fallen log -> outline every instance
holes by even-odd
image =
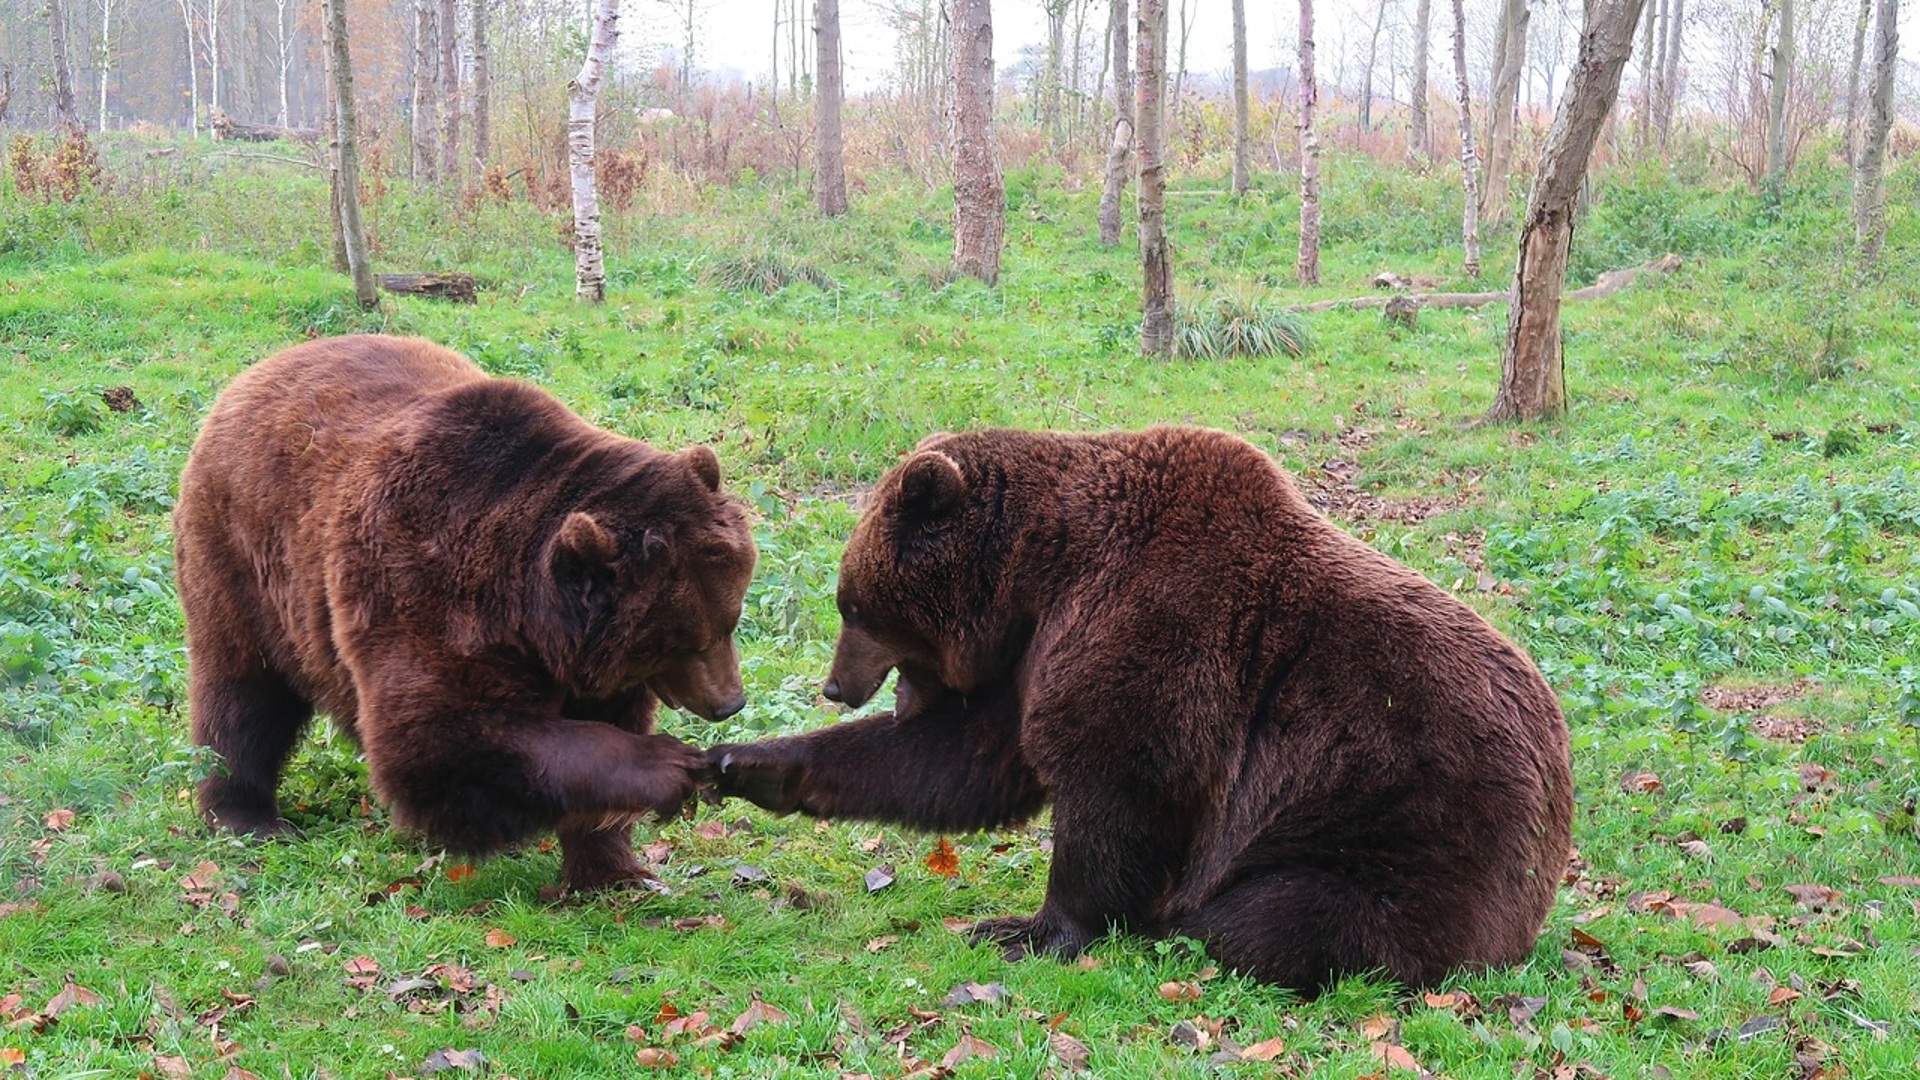
[[[310,142],[318,138],[318,130],[289,128],[272,125],[255,125],[238,122],[220,111],[214,111],[211,124],[216,139],[226,141],[267,142],[281,140]]]
[[[382,290],[405,295],[415,295],[448,300],[455,303],[475,304],[477,288],[474,276],[465,272],[415,274],[385,274],[377,276],[377,283]]]
[[[1463,293],[1408,293],[1391,296],[1370,296],[1320,301],[1291,306],[1288,311],[1317,312],[1341,308],[1360,309],[1385,307],[1391,302],[1409,297],[1424,308],[1475,308],[1509,299],[1509,290]],[[1639,266],[1603,272],[1593,284],[1563,293],[1562,300],[1590,300],[1609,296],[1622,290],[1646,273],[1671,273],[1684,263],[1678,255],[1670,253]]]

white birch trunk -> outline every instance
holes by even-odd
[[[1408,153],[1417,161],[1424,161],[1430,154],[1428,104],[1428,95],[1431,16],[1431,0],[1417,0],[1413,48],[1413,65],[1410,90],[1410,114],[1408,134]]]
[[[1787,168],[1787,129],[1786,116],[1790,101],[1790,88],[1795,49],[1793,0],[1778,0],[1780,19],[1777,38],[1772,55],[1767,144],[1767,175],[1776,184],[1784,179]]]
[[[107,105],[109,76],[112,68],[113,57],[111,37],[113,6],[113,0],[101,0],[102,21],[98,71],[98,93],[97,130],[106,132],[108,123]]]
[[[1845,104],[1844,150],[1847,162],[1852,165],[1858,158],[1859,106],[1859,93],[1861,71],[1864,59],[1867,30],[1873,18],[1874,0],[1861,0],[1860,9],[1855,24],[1847,94]]]
[[[1478,279],[1481,272],[1479,237],[1477,175],[1478,165],[1471,114],[1471,93],[1465,58],[1464,14],[1462,0],[1452,0],[1454,26],[1453,47],[1461,142],[1461,160],[1463,191],[1463,271],[1470,279]]]
[[[1250,182],[1250,159],[1248,65],[1248,50],[1245,0],[1231,0],[1232,34],[1233,156],[1232,162],[1231,189],[1234,195],[1244,195]]]
[[[568,86],[569,108],[567,131],[574,220],[574,240],[576,271],[576,299],[595,304],[605,300],[605,283],[599,207],[594,169],[597,96],[618,36],[618,0],[597,0],[594,12],[593,31],[582,67]]]
[[[293,53],[292,45],[298,24],[289,25],[287,18],[289,0],[275,0],[276,10],[276,31],[278,86],[278,125],[283,128],[290,128],[289,89],[291,61]]]
[[[1135,106],[1140,164],[1137,231],[1143,266],[1143,309],[1141,349],[1145,355],[1171,357],[1174,343],[1174,307],[1170,261],[1165,226],[1165,105],[1168,27],[1167,0],[1139,0],[1137,27],[1137,97]]]
[[[197,140],[199,127],[200,103],[196,42],[194,31],[194,12],[192,0],[176,0],[176,5],[182,17],[186,41],[186,52],[189,70],[190,107],[189,116],[190,138]]]
[[[357,301],[365,308],[378,307],[378,296],[370,263],[360,206],[358,177],[357,108],[354,96],[345,11],[346,0],[324,0],[330,39],[333,78],[331,90],[335,120],[334,147],[339,178],[338,204],[341,220],[341,233]]]
[[[1115,118],[1108,150],[1098,220],[1100,243],[1110,246],[1119,244],[1122,230],[1121,204],[1131,172],[1130,159],[1135,133],[1134,108],[1134,83],[1129,63],[1128,0],[1111,0],[1109,35],[1109,49],[1114,78]]]

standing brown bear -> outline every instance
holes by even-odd
[[[931,437],[879,482],[843,556],[838,599],[843,625],[825,696],[857,707],[896,669],[896,711],[792,737],[709,750],[721,790],[778,812],[891,821],[929,829],[969,829],[1020,821],[1052,802],[1054,852],[1045,901],[1035,916],[982,921],[974,935],[1026,952],[1075,953],[1112,928],[1198,938],[1223,965],[1310,994],[1346,973],[1379,971],[1416,986],[1455,969],[1515,963],[1529,956],[1569,854],[1571,795],[1567,729],[1554,696],[1529,659],[1469,609],[1412,571],[1348,536],[1309,506],[1270,458],[1232,435],[1193,428],[1092,436],[996,431]]]
[[[559,832],[566,888],[589,889],[643,878],[630,838],[632,823],[649,811],[672,814],[692,791],[702,760],[693,748],[652,730],[658,702],[717,719],[744,705],[733,634],[756,555],[742,507],[723,493],[717,458],[703,445],[672,455],[590,425],[538,387],[489,377],[459,354],[421,340],[355,335],[300,344],[255,365],[221,393],[189,457],[174,518],[178,585],[187,620],[192,739],[218,752],[223,767],[200,785],[200,810],[211,825],[260,834],[287,830],[275,800],[282,767],[316,708],[363,746],[373,786],[400,824],[461,852],[490,853],[545,831]]]

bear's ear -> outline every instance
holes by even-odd
[[[617,550],[616,540],[612,533],[588,512],[574,511],[567,515],[554,541],[554,555],[556,564],[563,563],[578,567],[606,567],[613,559]]]
[[[911,521],[929,521],[957,510],[964,496],[965,482],[959,468],[952,458],[938,451],[927,450],[915,453],[902,467],[898,504],[902,517]]]
[[[697,444],[682,451],[681,456],[710,491],[719,492],[722,478],[720,464],[711,448],[703,444]]]

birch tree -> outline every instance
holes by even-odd
[[[460,85],[457,46],[457,13],[456,0],[439,0],[438,31],[439,59],[438,63],[440,116],[438,131],[441,155],[440,170],[441,180],[457,188],[460,178],[459,136],[460,118]]]
[[[1250,180],[1249,100],[1248,85],[1248,51],[1245,0],[1231,0],[1232,38],[1233,153],[1231,183],[1232,193],[1237,196],[1246,193]]]
[[[617,39],[618,0],[596,0],[592,34],[581,69],[568,86],[569,108],[567,135],[574,221],[574,239],[577,300],[598,304],[606,298],[599,207],[594,169],[595,143],[595,116],[599,90]]]
[[[1622,73],[1631,56],[1635,29],[1646,0],[1586,0],[1578,57],[1546,141],[1530,192],[1527,216],[1522,228],[1515,277],[1509,300],[1508,323],[1499,391],[1486,419],[1497,422],[1547,418],[1564,414],[1567,405],[1559,313],[1575,221],[1575,208],[1592,153],[1616,99]]]
[[[954,0],[952,9],[954,82],[954,175],[955,212],[953,273],[975,277],[989,284],[997,283],[1005,228],[1005,192],[992,141],[991,131],[994,67],[992,47],[993,39],[990,0]]]
[[[81,122],[75,95],[67,36],[67,18],[62,0],[48,0],[48,12],[55,116],[58,123],[69,128],[79,128]]]
[[[332,73],[331,92],[335,127],[333,145],[335,163],[338,174],[338,208],[341,220],[341,234],[357,300],[365,308],[377,307],[379,301],[370,264],[360,206],[357,119],[345,8],[346,0],[323,0],[325,16],[328,26]]]
[[[1408,153],[1417,161],[1423,161],[1430,156],[1428,100],[1431,0],[1417,0],[1412,47],[1413,63],[1410,85],[1410,112],[1408,134]]]
[[[1786,115],[1789,104],[1789,90],[1794,60],[1794,0],[1778,0],[1779,22],[1776,41],[1772,52],[1767,139],[1767,177],[1776,185],[1784,179],[1787,168],[1787,130]]]
[[[1128,0],[1110,0],[1109,49],[1114,78],[1115,119],[1110,139],[1098,216],[1099,237],[1102,244],[1110,246],[1119,244],[1122,230],[1122,201],[1130,174],[1130,158],[1135,136],[1134,101],[1135,88],[1130,66],[1128,24]]]
[[[1661,145],[1665,146],[1673,122],[1676,105],[1680,92],[1679,79],[1685,12],[1685,0],[1670,0],[1671,6],[1663,47],[1664,57],[1661,63],[1662,71],[1658,83],[1660,93],[1656,117]]]
[[[112,70],[114,57],[111,37],[114,0],[101,0],[101,28],[98,58],[98,93],[97,130],[106,131],[108,124],[107,104],[109,76]]]
[[[1858,95],[1868,26],[1873,20],[1875,0],[1861,0],[1855,23],[1847,93],[1845,101],[1844,151],[1849,165],[1853,164],[1858,158],[1859,106]]]
[[[1461,143],[1461,165],[1463,189],[1463,270],[1468,278],[1477,279],[1481,271],[1478,225],[1477,158],[1471,114],[1471,93],[1465,57],[1465,32],[1462,0],[1452,0],[1453,28],[1453,53]]]
[[[1301,161],[1300,190],[1301,194],[1300,221],[1295,277],[1303,285],[1316,285],[1319,281],[1320,217],[1319,190],[1319,150],[1315,115],[1318,93],[1314,62],[1313,0],[1300,0],[1299,39],[1299,62],[1300,98],[1298,128]]]
[[[1854,218],[1858,262],[1863,271],[1876,268],[1886,229],[1886,196],[1884,171],[1889,132],[1892,126],[1894,85],[1898,58],[1898,0],[1878,0],[1878,16],[1874,39],[1874,65],[1863,132],[1863,143],[1854,171]]]
[[[1139,0],[1137,27],[1137,95],[1135,108],[1138,131],[1140,164],[1137,230],[1143,269],[1143,307],[1141,351],[1148,356],[1170,357],[1174,342],[1174,315],[1171,268],[1165,225],[1165,133],[1168,26],[1167,0]]]
[[[435,180],[438,162],[437,103],[438,80],[437,15],[436,0],[413,0],[414,32],[411,95],[412,145],[412,175],[416,181],[424,183]]]
[[[278,100],[277,123],[283,129],[290,127],[289,93],[290,71],[293,52],[293,42],[298,28],[296,22],[290,23],[287,16],[292,6],[291,0],[275,0],[275,17]]]
[[[198,69],[193,0],[174,0],[181,16],[185,39],[185,51],[187,60],[189,80],[189,124],[190,138],[197,140],[200,114],[199,75]]]
[[[471,102],[473,157],[476,175],[484,180],[491,149],[491,120],[490,107],[492,51],[489,35],[489,9],[491,0],[472,0],[472,79]]]
[[[822,215],[837,216],[845,214],[848,208],[845,177],[842,124],[843,75],[840,57],[840,20],[838,0],[816,0],[817,90],[816,109],[815,176],[817,208]]]

